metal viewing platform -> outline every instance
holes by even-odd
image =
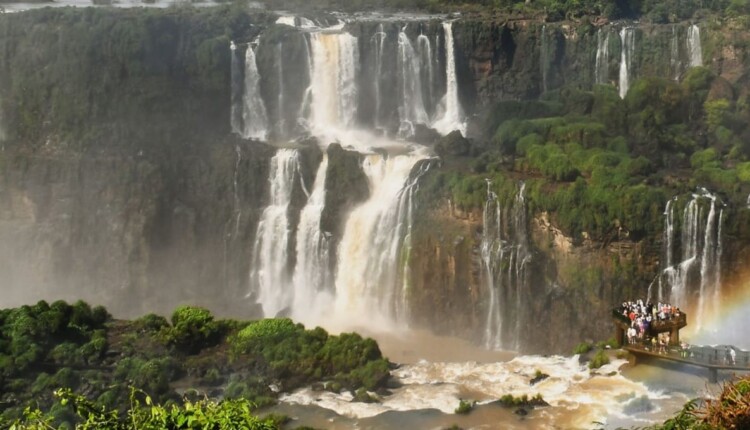
[[[670,345],[676,346],[680,344],[679,337],[679,331],[687,325],[687,316],[684,312],[680,312],[679,316],[674,316],[670,319],[662,320],[655,319],[650,322],[649,329],[647,334],[649,338],[657,335],[661,333],[670,332]],[[615,338],[620,346],[627,344],[627,340],[626,333],[631,324],[631,320],[616,309],[612,311],[615,327]]]
[[[666,353],[660,353],[640,344],[626,345],[623,349],[629,352],[632,357],[630,362],[635,365],[639,360],[648,359],[657,359],[695,366],[707,369],[709,381],[715,384],[718,380],[718,370],[726,370],[744,372],[750,372],[750,352],[741,350],[731,346],[690,346],[686,349],[669,347]],[[735,357],[733,362],[729,352],[732,348],[735,352]]]
[[[681,345],[679,341],[679,330],[687,326],[687,315],[683,313],[668,320],[653,320],[642,342],[628,344],[625,334],[631,323],[629,319],[614,309],[613,320],[615,325],[616,339],[620,346],[631,354],[630,362],[634,365],[639,361],[651,359],[662,360],[704,368],[708,370],[708,380],[713,383],[717,382],[719,370],[750,372],[750,353],[730,345],[710,346]],[[663,348],[656,347],[649,343],[649,339],[665,332],[670,332],[670,343]]]

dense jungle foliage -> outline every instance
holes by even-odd
[[[123,411],[103,407],[81,395],[75,394],[69,389],[55,390],[56,406],[73,409],[77,429],[140,430],[185,429],[226,429],[271,430],[278,429],[280,423],[273,416],[261,420],[250,411],[256,406],[245,399],[229,400],[218,402],[204,399],[194,402],[186,399],[182,404],[173,403],[167,406],[154,404],[151,397],[141,391],[133,390],[131,394],[129,408]],[[23,418],[15,420],[9,427],[13,430],[42,430],[70,428],[67,423],[56,425],[57,419],[53,414],[30,408],[25,410]]]
[[[250,0],[251,5],[261,5],[268,10],[320,11],[324,12],[337,11],[345,12],[374,11],[407,11],[437,13],[448,13],[457,12],[475,14],[508,16],[516,18],[525,17],[541,18],[549,22],[580,18],[586,16],[599,16],[611,19],[644,19],[656,23],[674,22],[714,14],[730,17],[735,17],[750,13],[750,4],[744,0],[556,0]],[[218,3],[235,3],[243,6],[248,0],[217,0]],[[118,2],[111,0],[92,0],[92,4],[107,5]],[[186,0],[175,5],[188,5],[201,2],[194,0]],[[0,4],[16,2],[18,0],[0,0]],[[142,0],[143,3],[155,3],[155,0]],[[29,0],[42,3],[50,0]]]
[[[690,70],[681,82],[651,77],[636,81],[622,100],[613,86],[597,86],[591,91],[569,88],[552,91],[533,101],[505,101],[497,103],[486,116],[487,143],[475,142],[466,163],[448,162],[452,165],[472,165],[468,168],[433,173],[424,184],[427,199],[446,192],[459,209],[480,210],[487,198],[487,179],[503,205],[516,197],[521,179],[525,182],[530,213],[549,213],[555,225],[576,240],[594,239],[605,243],[625,233],[634,239],[657,238],[661,231],[664,206],[669,198],[703,187],[719,193],[723,202],[743,206],[750,186],[750,107],[745,96],[735,98],[729,93],[711,93],[716,78],[708,68],[698,67]],[[727,227],[740,238],[748,235],[739,223]]]
[[[98,414],[96,419],[123,421],[125,408],[132,405],[133,397],[142,402],[145,396],[166,406],[159,412],[164,419],[177,419],[188,411],[239,417],[253,421],[247,408],[271,404],[279,391],[285,391],[316,382],[324,382],[328,390],[376,390],[384,384],[389,375],[389,364],[374,341],[352,333],[333,337],[320,327],[309,331],[287,319],[269,319],[254,321],[217,320],[206,309],[189,306],[178,307],[169,320],[152,314],[133,321],[114,321],[103,307],[93,308],[81,301],[71,305],[61,301],[50,304],[42,301],[34,305],[0,311],[0,428],[22,417],[26,408],[38,408],[48,413],[44,417],[36,416],[34,420],[50,420],[54,426],[88,421],[90,412]],[[241,402],[212,403],[208,401],[179,404],[186,395],[192,400],[202,398],[245,399]],[[84,397],[75,397],[68,391],[58,392],[56,400],[52,393],[61,388],[75,391]]]
[[[744,0],[543,0],[260,0],[268,9],[303,10],[377,11],[400,10],[440,13],[455,12],[510,15],[516,17],[539,17],[549,21],[556,21],[579,18],[585,16],[603,16],[610,19],[630,19],[645,18],[652,22],[661,23],[689,19],[697,15],[716,14],[727,16],[737,16],[750,12],[750,4]]]

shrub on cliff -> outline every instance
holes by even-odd
[[[590,369],[597,369],[605,365],[610,363],[609,357],[605,351],[600,349],[596,353],[591,360],[588,365]]]
[[[204,308],[192,306],[181,306],[176,309],[171,317],[172,327],[165,331],[165,337],[168,343],[186,351],[193,352],[201,349],[205,347],[214,345],[220,339],[220,328],[209,311]]]
[[[588,353],[593,347],[593,345],[587,342],[582,342],[577,345],[574,349],[573,354],[579,355]]]
[[[163,316],[151,313],[144,316],[133,321],[133,327],[136,331],[148,333],[156,333],[163,329],[169,328],[169,322]]]
[[[265,319],[251,323],[229,339],[233,354],[237,357],[247,354],[261,356],[277,374],[285,376],[288,380],[299,383],[315,380],[331,378],[350,389],[364,387],[372,391],[383,384],[389,375],[388,362],[383,358],[375,340],[365,339],[354,333],[344,333],[338,336],[330,336],[321,327],[306,331],[301,324],[294,324],[290,319]]]

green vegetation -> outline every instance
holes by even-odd
[[[255,354],[263,357],[272,368],[280,374],[300,378],[299,383],[308,382],[321,379],[322,375],[332,375],[341,386],[353,390],[361,386],[371,391],[383,384],[389,375],[388,362],[382,356],[376,342],[371,339],[364,339],[356,333],[345,333],[338,336],[330,336],[321,328],[306,331],[301,324],[295,325],[290,319],[264,319],[250,324],[228,340],[236,357],[246,354]]]
[[[537,394],[533,397],[529,397],[525,394],[519,397],[515,397],[509,394],[506,394],[499,399],[499,403],[506,407],[510,407],[547,406],[547,402],[543,398],[541,394]]]
[[[197,351],[206,346],[213,346],[219,339],[221,333],[220,328],[213,319],[213,317],[208,310],[203,308],[190,306],[181,306],[175,310],[171,318],[172,327],[168,329],[163,329],[168,343],[176,346],[187,351]]]
[[[80,395],[75,394],[69,389],[55,390],[56,403],[55,407],[72,410],[77,429],[85,430],[90,429],[128,430],[197,429],[225,429],[272,430],[280,428],[273,418],[260,419],[250,412],[255,406],[247,400],[229,400],[218,402],[207,400],[193,402],[186,400],[181,404],[172,404],[164,406],[154,404],[151,397],[140,391],[131,390],[129,408],[124,411],[101,406]],[[16,430],[36,430],[56,428],[58,416],[44,412],[38,409],[32,410],[24,411],[24,417],[13,422],[9,428]],[[59,429],[69,428],[60,424]]]
[[[542,381],[548,378],[549,378],[550,375],[545,373],[538,369],[536,369],[534,376],[530,381],[530,384],[533,385]]]
[[[733,16],[748,13],[750,6],[743,0],[637,0],[578,0],[574,1],[552,0],[362,0],[260,0],[268,7],[287,10],[335,10],[344,11],[393,10],[478,13],[501,13],[544,18],[549,21],[580,18],[584,16],[605,16],[611,19],[644,17],[651,22],[661,23],[689,19],[698,14],[715,13]]]
[[[588,367],[593,370],[594,369],[598,369],[605,365],[610,363],[609,357],[605,351],[600,349],[595,354],[589,362]]]
[[[726,383],[722,386],[721,391],[716,398],[699,401],[698,399],[687,402],[681,411],[660,425],[649,427],[649,430],[701,430],[724,429],[742,429],[750,427],[750,378],[746,376]]]
[[[619,346],[615,338],[611,337],[605,341],[601,341],[597,342],[596,346],[600,349],[604,349],[611,348],[611,349],[618,348]]]
[[[635,81],[625,99],[621,99],[613,86],[596,86],[591,92],[575,88],[565,88],[545,93],[540,100],[499,102],[491,110],[485,122],[486,140],[474,144],[479,153],[471,163],[471,171],[451,169],[431,173],[423,182],[424,203],[428,206],[439,196],[447,197],[462,211],[480,211],[487,197],[487,180],[503,206],[518,191],[518,178],[524,178],[530,214],[546,213],[551,223],[579,245],[588,239],[604,243],[624,237],[654,241],[661,233],[664,207],[668,198],[691,191],[700,186],[721,194],[724,201],[744,204],[750,185],[750,127],[750,109],[744,99],[709,98],[709,91],[716,78],[708,68],[696,67],[689,70],[681,82],[658,78],[646,78]]]
[[[59,301],[49,305],[43,301],[34,305],[0,311],[0,420],[0,428],[15,420],[23,420],[25,428],[32,428],[40,422],[60,426],[83,422],[119,422],[130,415],[120,415],[132,398],[131,387],[137,388],[139,400],[144,395],[167,406],[151,411],[166,420],[194,414],[196,422],[209,423],[234,417],[251,423],[262,422],[249,415],[248,408],[273,403],[276,395],[268,386],[275,385],[286,391],[319,381],[356,394],[356,401],[378,401],[367,393],[381,388],[389,375],[389,363],[382,355],[375,341],[352,333],[332,336],[320,328],[309,330],[286,319],[269,319],[252,322],[216,320],[207,309],[183,305],[174,311],[170,322],[163,317],[151,314],[133,321],[113,321],[105,309],[78,302],[72,305]],[[211,391],[228,400],[245,399],[237,402],[210,402],[185,403],[182,407],[171,403],[180,399],[174,387],[190,384],[193,398],[201,398]],[[26,407],[42,409],[45,414],[23,417]],[[85,399],[62,389],[54,399],[51,393],[62,388],[85,394]],[[149,428],[155,422],[145,421],[141,428]]]
[[[573,352],[573,354],[578,355],[587,353],[593,349],[593,345],[589,343],[585,342],[583,342],[578,344],[575,348]]]
[[[454,413],[463,415],[468,414],[472,411],[475,405],[475,402],[460,399],[458,407],[455,409]]]

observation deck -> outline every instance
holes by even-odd
[[[718,379],[718,371],[725,370],[740,372],[750,372],[750,352],[742,350],[731,345],[709,346],[681,345],[679,339],[679,330],[687,326],[687,315],[683,312],[666,320],[656,320],[652,321],[642,341],[628,345],[626,333],[631,323],[630,319],[615,309],[612,314],[615,327],[615,336],[617,341],[622,348],[630,353],[631,357],[630,362],[634,365],[641,361],[652,359],[690,365],[707,369],[709,382],[715,383]],[[651,338],[666,332],[670,332],[670,343],[663,348],[654,347],[650,342]]]

